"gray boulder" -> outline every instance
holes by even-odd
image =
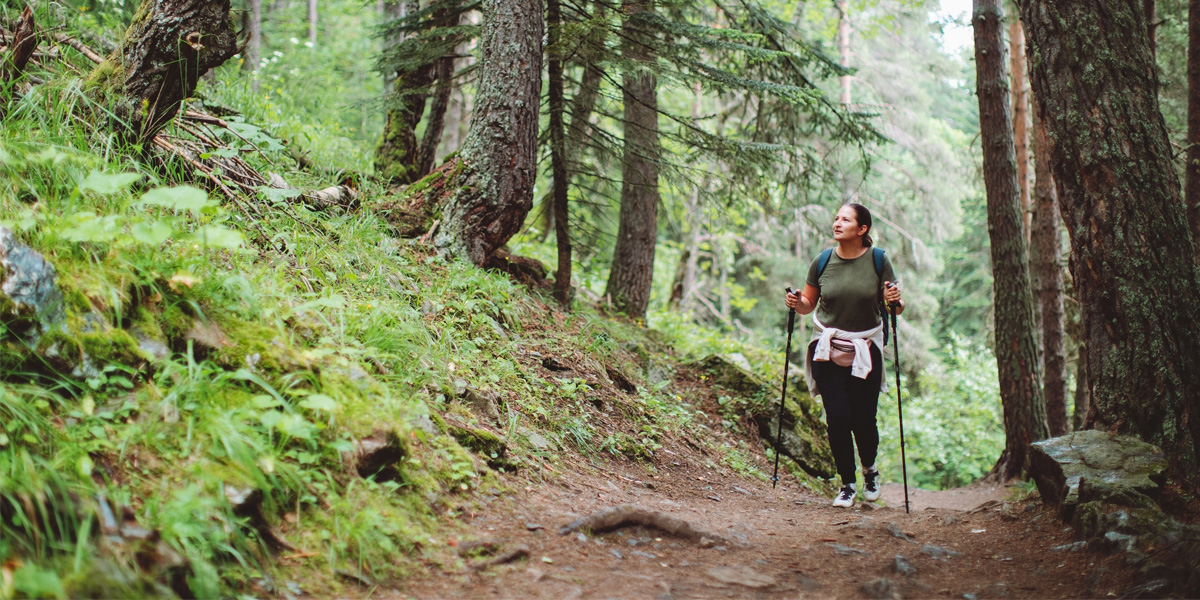
[[[1058,507],[1064,519],[1069,521],[1079,503],[1080,480],[1086,478],[1127,496],[1132,492],[1154,499],[1159,498],[1164,483],[1167,461],[1161,450],[1138,439],[1094,430],[1086,430],[1031,444],[1031,475],[1034,479],[1044,502]]]
[[[689,365],[694,368],[706,372],[714,383],[739,396],[747,399],[746,407],[759,429],[759,435],[777,451],[793,460],[803,471],[815,477],[826,478],[832,477],[836,470],[828,444],[825,424],[821,420],[822,406],[810,396],[805,388],[794,380],[789,382],[788,391],[783,413],[783,427],[780,433],[778,403],[781,390],[775,383],[769,383],[748,369],[745,358],[740,356],[711,355]]]
[[[53,265],[46,261],[41,254],[18,241],[11,230],[0,227],[0,325],[21,338],[30,345],[34,345],[40,337],[65,318],[63,298],[55,282],[56,271]]]

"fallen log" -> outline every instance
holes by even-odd
[[[730,545],[732,541],[717,534],[697,528],[689,522],[662,512],[652,510],[638,505],[625,504],[604,509],[559,528],[559,534],[566,535],[583,529],[595,533],[605,533],[628,527],[640,526],[657,529],[675,537],[699,543],[703,547],[715,545]]]

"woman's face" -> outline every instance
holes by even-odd
[[[835,241],[841,242],[858,238],[865,234],[868,228],[865,226],[859,226],[857,222],[857,215],[854,209],[848,206],[844,206],[839,209],[836,215],[833,225],[833,234]]]

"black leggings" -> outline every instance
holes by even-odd
[[[879,442],[876,414],[883,373],[883,363],[880,349],[872,343],[871,348],[872,369],[865,380],[852,376],[850,367],[839,366],[830,361],[812,361],[812,371],[822,398],[826,414],[829,441],[838,473],[845,485],[856,481],[854,447],[857,443],[859,457],[864,467],[873,466],[876,460]]]

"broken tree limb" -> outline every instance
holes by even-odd
[[[37,46],[35,26],[32,10],[28,5],[22,12],[18,20],[9,58],[5,71],[5,80],[12,81],[22,75]]]
[[[625,504],[604,509],[562,527],[559,531],[563,535],[582,530],[587,530],[597,533],[604,533],[627,527],[640,526],[658,529],[670,535],[702,544],[731,544],[730,540],[719,535],[697,528],[687,521],[637,505]]]
[[[62,44],[66,44],[79,52],[94,63],[99,64],[103,62],[103,58],[80,41],[65,34],[57,33],[52,35],[56,41]]]

